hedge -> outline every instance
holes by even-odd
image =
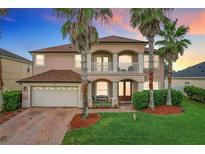
[[[7,92],[3,93],[4,105],[3,104],[4,108],[4,111],[13,111],[21,107],[21,101],[22,95],[21,91],[5,91]]]
[[[188,97],[192,99],[200,102],[205,103],[205,89],[199,88],[200,87],[190,86],[186,86],[184,89],[184,91]]]
[[[149,91],[144,91],[140,92],[135,92],[132,97],[132,100],[135,108],[138,109],[143,109],[148,107],[149,99]],[[167,96],[167,90],[155,90],[154,93],[154,100],[155,106],[165,105],[166,104]],[[183,93],[179,91],[175,90],[172,90],[172,105],[176,106],[180,106],[183,98]]]

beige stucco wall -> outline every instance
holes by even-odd
[[[15,82],[17,81],[24,78],[28,77],[32,75],[32,65],[28,63],[23,62],[14,60],[12,59],[3,58],[2,61],[2,75],[4,84],[3,89],[3,91],[12,90],[21,90],[21,85],[18,83]],[[27,72],[27,69],[30,68],[30,72]]]
[[[159,67],[154,69],[154,81],[159,82],[159,88],[162,89],[164,88],[164,62],[163,58],[160,57],[159,62]],[[145,81],[149,81],[149,76],[148,69],[144,69],[145,75],[146,73],[145,77]]]
[[[91,81],[94,81],[99,79],[103,79],[113,81],[119,81],[127,79],[134,80],[138,82],[142,82],[146,81],[144,79],[144,74],[142,73],[131,73],[133,72],[129,73],[127,72],[125,73],[106,73],[108,74],[102,73],[89,73],[88,79]]]
[[[76,53],[33,53],[33,59],[34,63],[33,68],[33,75],[41,73],[47,71],[51,69],[71,69],[75,71],[80,73],[80,69],[75,67],[75,57]],[[143,53],[144,51],[144,44],[99,44],[97,45],[93,45],[93,46],[90,52],[91,53],[98,51],[107,51],[111,53],[119,53],[123,51],[133,51],[139,53]],[[36,66],[35,63],[35,55],[37,54],[41,54],[45,55],[45,66]],[[112,61],[112,56],[113,55],[107,54],[110,55],[110,61]],[[94,54],[92,57],[92,58],[94,62]],[[137,61],[137,59],[134,59],[134,61]]]
[[[128,50],[135,51],[139,53],[143,53],[144,51],[144,44],[137,44],[129,43],[131,44],[127,43],[128,44],[120,43],[116,43],[114,44],[101,44],[95,45],[92,47],[90,52],[92,53],[97,51],[100,50],[106,50],[113,53],[117,53]]]
[[[45,65],[43,66],[37,66],[35,63],[35,53],[33,56],[34,61],[33,70],[33,75],[37,74],[53,69],[59,70],[59,69],[63,70],[64,69],[69,69],[73,70],[77,72],[80,72],[80,69],[75,67],[75,54],[73,53],[46,53],[48,54],[44,54],[45,58]]]
[[[173,78],[172,81],[172,88],[179,90],[182,90],[182,92],[185,85],[185,82],[190,82],[190,86],[191,85],[198,87],[203,88],[205,89],[205,78],[191,78],[193,79],[187,78]],[[165,81],[165,88],[167,88],[167,78]]]

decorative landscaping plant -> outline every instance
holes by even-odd
[[[194,100],[196,100],[200,102],[205,103],[205,89],[199,88],[200,87],[190,86],[186,86],[184,89],[184,91],[188,97]]]
[[[143,92],[138,92],[134,93],[132,98],[134,107],[137,109],[143,109],[148,108],[149,96],[149,91],[141,91]],[[156,106],[165,105],[166,103],[167,94],[167,90],[155,90],[154,93],[154,102]],[[180,106],[183,98],[183,93],[179,91],[175,90],[172,90],[172,105],[175,106]]]
[[[21,91],[8,91],[3,94],[4,104],[4,111],[13,111],[19,108],[20,108],[21,104],[21,101],[22,95]]]

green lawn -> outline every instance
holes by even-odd
[[[140,112],[136,114],[137,118],[135,121],[133,118],[133,113],[100,113],[101,119],[97,124],[92,126],[88,128],[84,128],[72,130],[66,134],[62,143],[63,144],[101,144],[105,145],[110,144],[165,144],[205,144],[205,104],[203,104],[189,100],[185,98],[182,105],[185,111],[185,112],[179,115],[164,116],[156,115],[152,115]]]

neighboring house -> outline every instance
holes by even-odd
[[[116,36],[109,36],[100,39],[96,45],[93,45],[87,56],[88,76],[89,81],[88,90],[89,107],[92,107],[93,100],[98,96],[104,95],[108,97],[109,101],[111,101],[113,106],[118,105],[118,103],[122,103],[131,102],[131,97],[133,92],[141,91],[145,89],[149,89],[148,80],[148,49],[145,47],[148,42]],[[19,81],[22,85],[23,97],[23,107],[40,106],[73,106],[82,107],[81,78],[81,57],[78,51],[71,45],[67,44],[38,50],[29,52],[32,54],[34,63],[33,68],[33,76]],[[154,64],[155,68],[154,89],[162,89],[164,86],[164,60],[156,54]]]
[[[196,65],[192,66],[180,71],[176,72],[173,73],[172,83],[172,87],[175,89],[183,91],[183,88],[186,86],[192,85],[198,87],[204,88],[205,90],[205,62],[203,62]],[[167,83],[166,80],[165,83]]]
[[[2,70],[3,86],[3,91],[16,90],[21,90],[21,86],[15,81],[28,77],[32,75],[32,63],[31,61],[27,59],[17,55],[4,49],[0,48],[0,56],[2,64]]]

